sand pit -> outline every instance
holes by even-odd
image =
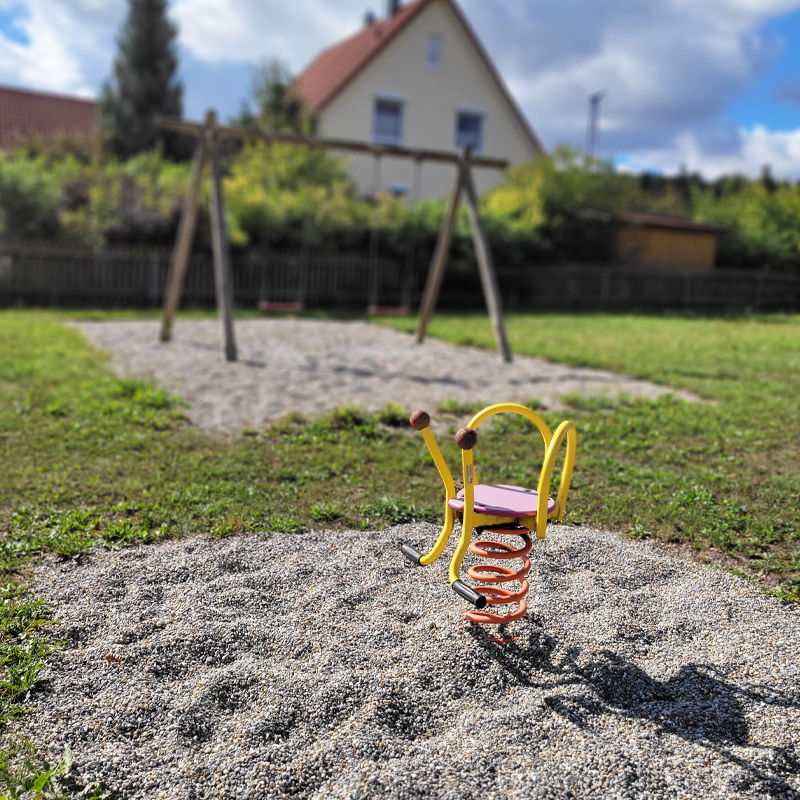
[[[292,410],[313,415],[353,402],[375,411],[392,401],[411,409],[426,408],[433,413],[441,400],[525,402],[535,398],[547,408],[559,408],[564,394],[644,397],[653,398],[668,394],[691,400],[691,394],[599,370],[569,367],[519,355],[512,364],[502,364],[496,352],[429,340],[419,347],[411,335],[368,323],[286,319],[239,320],[235,328],[239,346],[239,362],[229,363],[224,360],[218,321],[180,320],[176,325],[172,343],[158,343],[158,321],[122,321],[79,323],[78,327],[93,346],[111,353],[113,366],[119,375],[148,378],[181,396],[191,405],[186,414],[202,429],[233,434],[247,427],[261,428]]]
[[[445,561],[426,569],[407,567],[397,548],[402,540],[421,545],[434,539],[437,528],[417,523],[380,532],[253,535],[222,540],[206,536],[120,551],[95,550],[75,561],[50,560],[38,568],[32,589],[50,601],[67,649],[51,659],[30,699],[35,712],[25,717],[26,731],[45,753],[56,757],[68,743],[84,781],[102,779],[118,798],[516,798],[800,798],[800,617],[734,576],[680,560],[609,533],[558,526],[534,548],[530,615],[509,627],[512,645],[490,643],[484,630],[463,620],[465,605],[447,586]]]

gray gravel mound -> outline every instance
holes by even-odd
[[[84,782],[102,779],[118,798],[667,798],[800,798],[800,617],[732,575],[668,557],[647,546],[599,531],[553,526],[546,541],[534,545],[529,616],[507,629],[511,645],[489,642],[492,632],[463,620],[466,604],[447,586],[447,561],[425,568],[408,567],[397,550],[401,541],[430,545],[439,529],[417,523],[376,532],[253,535],[221,540],[207,536],[119,551],[96,550],[74,561],[51,560],[38,569],[33,589],[51,602],[66,648],[49,662],[30,698],[36,712],[25,717],[25,733],[54,758],[69,744]]]

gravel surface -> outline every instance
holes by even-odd
[[[51,757],[70,745],[84,781],[102,778],[118,798],[599,798],[800,798],[800,616],[732,575],[666,556],[648,545],[590,529],[556,526],[533,549],[529,616],[507,627],[512,644],[491,643],[486,630],[462,619],[467,605],[448,588],[446,558],[429,568],[407,567],[398,550],[400,541],[429,546],[439,529],[421,522],[378,532],[328,532],[195,538],[118,551],[97,549],[72,561],[50,560],[38,567],[32,589],[51,603],[67,648],[50,660],[29,699],[36,711],[24,718],[27,733]]]
[[[112,363],[119,375],[152,378],[159,385],[181,395],[192,407],[186,412],[195,424],[206,430],[236,433],[247,427],[262,427],[292,410],[314,415],[353,402],[377,411],[392,400],[410,409],[426,408],[433,413],[441,400],[524,402],[536,398],[548,408],[560,408],[563,394],[657,397],[667,393],[693,400],[690,394],[599,370],[569,367],[519,355],[511,365],[502,363],[495,352],[469,347],[461,347],[430,339],[418,347],[412,335],[369,323],[266,318],[236,321],[239,362],[226,362],[222,352],[220,324],[214,321],[178,320],[172,343],[158,343],[158,321],[87,322],[77,325],[92,345],[112,353]]]

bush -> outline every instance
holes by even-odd
[[[0,232],[4,237],[28,239],[35,238],[52,238],[59,233],[59,220],[58,211],[61,192],[57,180],[43,168],[38,159],[33,160],[16,158],[0,155]]]
[[[496,265],[502,268],[571,261],[608,262],[616,259],[616,215],[624,209],[679,214],[723,226],[717,262],[724,266],[800,269],[800,189],[795,185],[734,177],[708,184],[698,176],[636,176],[618,173],[611,164],[562,146],[552,153],[511,169],[501,184],[482,198],[482,214]],[[229,150],[224,157],[226,211],[231,245],[240,251],[320,249],[329,252],[365,254],[377,248],[378,257],[404,264],[411,259],[418,269],[430,261],[445,211],[445,201],[432,197],[409,206],[403,199],[384,194],[370,200],[360,198],[341,158],[296,145],[256,143]],[[0,160],[0,233],[21,238],[63,238],[91,246],[126,243],[170,245],[175,239],[182,201],[190,183],[191,164],[170,162],[158,151],[148,151],[122,162],[107,154],[100,135],[77,139],[32,140]],[[458,214],[448,267],[455,272],[474,272],[474,252],[467,212],[463,207]],[[210,252],[208,225],[200,222],[195,246]],[[209,187],[205,185],[200,216],[208,216]]]
[[[720,237],[718,263],[724,266],[760,268],[764,266],[783,270],[800,268],[800,187],[787,183],[771,186],[762,181],[754,181],[733,177],[719,181],[715,186],[695,190],[693,195],[694,217],[701,221],[726,226],[727,231]]]

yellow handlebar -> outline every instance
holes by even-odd
[[[419,556],[418,563],[424,566],[430,565],[440,557],[452,533],[455,521],[453,509],[449,505],[449,501],[455,498],[456,492],[453,478],[430,428],[430,415],[424,411],[417,411],[410,417],[410,425],[421,433],[441,477],[446,492],[445,505],[445,518],[443,528],[432,549],[427,554]]]
[[[462,450],[462,465],[464,500],[461,536],[450,563],[449,578],[457,592],[478,605],[485,602],[484,597],[461,582],[459,576],[461,565],[469,547],[475,520],[474,495],[478,481],[474,466],[472,450],[477,441],[477,428],[492,416],[501,413],[515,413],[526,418],[534,424],[542,435],[544,447],[544,458],[538,486],[537,517],[535,525],[537,538],[545,539],[548,517],[562,520],[575,463],[577,447],[577,431],[573,422],[565,421],[552,433],[543,419],[526,406],[514,403],[502,403],[488,406],[472,418],[468,428],[463,429],[456,435],[456,442]],[[402,548],[407,557],[421,565],[430,565],[442,555],[454,528],[455,516],[449,502],[456,497],[455,483],[430,427],[430,417],[425,411],[416,411],[410,419],[411,426],[421,433],[441,477],[445,490],[445,518],[443,527],[432,549],[425,556],[406,544]],[[566,454],[554,511],[548,515],[549,492],[557,457],[566,439]]]
[[[540,540],[546,537],[547,509],[551,480],[556,461],[563,441],[567,439],[567,450],[554,512],[553,516],[559,520],[563,519],[567,498],[575,463],[577,447],[577,431],[573,422],[565,421],[559,425],[547,449],[538,487],[538,498],[536,528],[536,535]]]

